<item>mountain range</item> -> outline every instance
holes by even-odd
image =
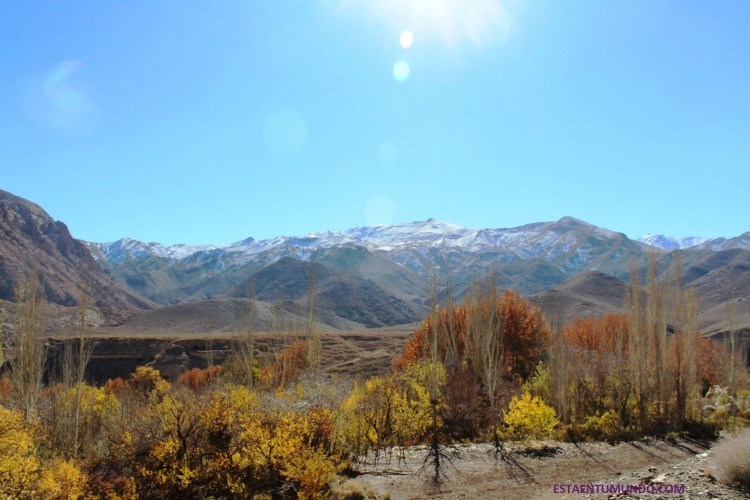
[[[101,324],[138,325],[139,329],[147,328],[151,321],[165,331],[181,331],[180,318],[217,318],[215,324],[194,321],[192,329],[229,331],[239,324],[248,298],[252,296],[265,316],[256,320],[267,326],[273,311],[282,308],[301,319],[308,306],[308,288],[311,284],[317,321],[335,329],[382,327],[416,322],[426,315],[431,280],[460,300],[475,279],[494,274],[501,288],[516,288],[545,305],[565,305],[566,310],[590,314],[622,310],[627,279],[633,270],[644,272],[650,255],[655,255],[662,270],[679,252],[683,265],[683,284],[696,287],[701,303],[701,324],[707,332],[718,332],[728,324],[725,311],[732,309],[736,325],[750,324],[750,232],[733,238],[674,238],[651,235],[638,239],[570,217],[505,229],[470,229],[433,219],[403,224],[372,226],[261,240],[249,238],[227,246],[162,245],[125,238],[111,243],[83,242],[73,239],[63,222],[55,221],[37,205],[0,190],[0,300],[12,301],[14,289],[36,264],[44,280],[47,300],[62,307],[75,307],[87,272],[94,304],[108,319]]]
[[[423,306],[430,274],[437,273],[443,281],[449,280],[459,296],[465,291],[473,278],[495,272],[502,286],[515,287],[526,293],[545,289],[587,269],[596,269],[622,277],[627,276],[629,261],[642,261],[647,253],[646,246],[619,233],[596,227],[576,219],[566,217],[555,222],[538,223],[507,229],[467,229],[433,219],[405,224],[354,228],[346,231],[331,231],[299,237],[279,237],[260,241],[250,238],[225,247],[208,246],[192,247],[182,245],[168,246],[125,239],[110,243],[89,243],[93,256],[116,278],[138,293],[160,304],[172,304],[209,299],[236,285],[264,267],[284,257],[319,263],[331,268],[353,271],[387,289],[400,298],[417,306]]]
[[[300,237],[278,237],[265,240],[246,239],[228,246],[167,246],[124,239],[111,243],[89,243],[92,253],[113,276],[140,294],[162,305],[197,302],[224,296],[239,297],[237,289],[253,275],[281,260],[307,261],[316,265],[318,270],[327,269],[351,272],[379,287],[383,293],[401,301],[401,318],[424,316],[431,275],[443,285],[449,284],[454,298],[462,298],[473,279],[494,273],[502,287],[516,288],[527,294],[539,294],[572,280],[581,280],[593,272],[625,282],[634,268],[644,272],[650,255],[654,254],[664,270],[679,250],[684,266],[684,283],[689,284],[709,274],[702,289],[723,296],[722,303],[731,298],[741,300],[750,289],[742,286],[729,290],[728,278],[744,275],[743,266],[750,252],[750,232],[734,238],[675,238],[651,235],[633,241],[621,233],[598,227],[571,217],[564,217],[559,220],[501,229],[469,229],[433,219],[389,226],[373,226],[310,234]],[[274,279],[271,290],[283,290],[282,280]],[[615,306],[599,304],[595,311],[609,310]],[[705,303],[714,307],[715,298],[706,297]],[[718,319],[706,327],[719,328]],[[377,322],[362,322],[368,326],[382,325]],[[263,298],[270,299],[267,289]]]
[[[708,249],[717,251],[730,249],[741,248],[747,249],[750,248],[750,232],[746,232],[736,237],[727,239],[722,237],[713,239],[702,237],[685,237],[679,238],[663,235],[655,235],[649,234],[637,239],[641,242],[664,251],[668,251],[682,249]]]

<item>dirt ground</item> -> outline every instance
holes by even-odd
[[[747,494],[714,481],[704,471],[711,468],[712,448],[696,442],[684,441],[671,442],[653,439],[612,445],[604,443],[531,443],[524,445],[506,445],[504,455],[496,459],[493,446],[486,444],[459,445],[445,450],[444,476],[438,487],[433,483],[434,469],[423,462],[429,450],[425,446],[391,450],[390,455],[375,460],[372,456],[357,466],[358,475],[340,486],[369,491],[369,498],[401,500],[426,498],[447,499],[514,499],[651,498],[724,498],[729,499],[750,498]],[[684,485],[684,494],[586,494],[566,493],[566,488],[582,485]],[[724,436],[722,440],[732,440],[733,436]]]

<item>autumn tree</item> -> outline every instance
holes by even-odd
[[[65,389],[74,388],[75,392],[75,402],[68,414],[60,415],[57,424],[63,427],[72,427],[72,429],[64,429],[64,434],[70,436],[69,452],[70,456],[77,456],[79,449],[79,443],[81,420],[81,400],[86,368],[93,353],[94,344],[91,339],[88,330],[89,326],[87,321],[89,298],[88,294],[89,282],[89,273],[87,269],[82,286],[77,311],[74,336],[63,340],[62,371],[62,382]]]
[[[680,258],[676,255],[667,271],[659,273],[653,256],[646,271],[647,283],[642,287],[639,271],[632,271],[625,315],[606,315],[601,318],[576,318],[562,329],[562,335],[555,333],[551,346],[548,363],[551,398],[563,421],[575,428],[590,429],[593,435],[613,437],[622,433],[633,435],[684,429],[689,422],[698,418],[697,404],[701,394],[700,381],[705,386],[721,380],[722,375],[716,366],[724,366],[725,349],[719,343],[700,338],[697,325],[697,302],[694,290],[682,288]]]
[[[428,356],[430,345],[434,345],[436,357],[448,367],[457,364],[444,362],[452,357],[449,352],[454,349],[460,357],[459,367],[468,365],[478,376],[477,367],[483,361],[471,359],[481,353],[476,343],[478,339],[467,340],[467,333],[479,323],[492,326],[495,331],[490,336],[503,344],[495,350],[502,354],[498,362],[502,378],[509,381],[516,377],[526,378],[533,373],[539,361],[546,355],[549,330],[540,308],[522,297],[519,292],[508,290],[502,293],[491,292],[491,286],[481,291],[477,300],[477,293],[471,292],[459,306],[449,305],[434,308],[432,313],[420,324],[406,343],[403,353],[396,361],[396,366],[402,368],[417,360]],[[473,333],[478,333],[481,329],[474,328]],[[474,347],[468,348],[470,342],[474,342]]]
[[[464,406],[469,402],[473,407],[462,412],[456,411],[454,407],[441,404],[440,421],[463,425],[464,430],[446,429],[440,432],[466,435],[474,437],[479,430],[465,414],[481,415],[481,432],[490,432],[496,444],[496,449],[500,451],[498,427],[502,395],[517,389],[516,380],[528,377],[547,353],[548,329],[540,309],[512,290],[499,293],[494,279],[484,283],[476,282],[462,304],[456,305],[450,299],[440,308],[434,298],[430,313],[406,343],[403,354],[395,363],[401,371],[425,358],[435,366],[443,365],[448,378],[434,401],[449,401],[454,405]],[[437,440],[431,438],[432,456],[437,456]],[[476,397],[480,391],[483,401]],[[432,297],[438,296],[433,290]]]
[[[44,341],[43,290],[40,285],[37,272],[34,270],[26,281],[16,289],[17,317],[17,325],[12,357],[10,358],[11,377],[15,390],[19,397],[21,407],[28,422],[33,419],[36,408],[37,399],[42,386],[46,353],[46,346]]]
[[[248,288],[248,299],[247,308],[245,314],[245,328],[242,337],[238,340],[235,348],[235,352],[238,358],[244,383],[249,387],[254,386],[256,379],[255,372],[256,368],[255,347],[255,340],[256,334],[255,330],[256,312],[254,297],[254,293],[255,285],[253,277]]]
[[[489,286],[485,287],[481,282],[477,281],[467,302],[468,314],[465,337],[467,359],[480,380],[489,404],[489,416],[496,452],[500,452],[500,443],[497,428],[499,412],[497,397],[498,386],[503,376],[507,371],[505,350],[509,348],[507,336],[507,318],[501,314],[497,306],[498,302],[497,288],[493,281]]]
[[[315,286],[313,268],[311,264],[308,271],[307,310],[307,314],[304,338],[308,350],[306,358],[309,370],[317,375],[320,366],[321,350],[321,334],[316,325],[315,318],[315,302],[314,298]]]
[[[24,414],[6,409],[0,406],[0,496],[7,498],[18,497],[31,497],[35,491],[35,487],[41,465],[35,454],[34,445],[31,434],[31,430],[26,426]]]

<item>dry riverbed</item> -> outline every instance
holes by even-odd
[[[399,500],[426,498],[457,499],[635,498],[718,498],[731,499],[750,498],[748,494],[715,481],[706,471],[711,469],[715,445],[708,447],[696,442],[682,440],[674,442],[651,439],[614,445],[603,443],[561,443],[553,442],[506,445],[504,453],[497,458],[493,446],[488,444],[460,445],[446,449],[442,480],[438,486],[434,484],[434,469],[424,461],[429,450],[424,446],[390,450],[390,455],[368,458],[357,466],[358,476],[342,484],[339,488],[364,491],[371,498],[388,498]],[[662,485],[662,491],[669,491],[671,484],[684,493],[640,494],[587,494],[573,493],[574,485],[603,485],[644,485],[650,492]],[[726,442],[735,438],[727,434],[718,442]]]

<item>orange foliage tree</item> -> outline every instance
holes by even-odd
[[[423,321],[406,343],[402,356],[396,360],[396,367],[403,368],[427,355],[427,341],[431,334],[437,335],[437,344],[440,357],[449,371],[455,371],[462,366],[473,366],[466,349],[467,319],[478,313],[483,318],[493,315],[492,327],[500,330],[496,336],[501,345],[503,376],[510,380],[516,375],[525,378],[530,375],[544,354],[549,333],[540,308],[526,299],[517,291],[507,290],[498,296],[492,294],[468,297],[463,303],[456,305],[451,303],[438,309]]]
[[[308,355],[309,349],[307,341],[297,341],[285,348],[278,356],[276,361],[261,370],[261,380],[265,385],[270,386],[284,388],[290,384],[297,380],[302,371],[308,366]]]
[[[429,359],[434,363],[440,363],[446,370],[447,380],[442,390],[442,397],[452,404],[441,406],[441,421],[445,422],[447,434],[464,437],[475,437],[497,425],[500,406],[507,400],[516,379],[525,379],[532,373],[545,354],[549,332],[540,308],[521,296],[518,291],[508,291],[498,294],[495,285],[485,286],[477,282],[472,291],[461,304],[450,302],[441,307],[434,307],[432,313],[420,324],[406,344],[402,356],[396,360],[396,368],[402,371],[422,360]]]

